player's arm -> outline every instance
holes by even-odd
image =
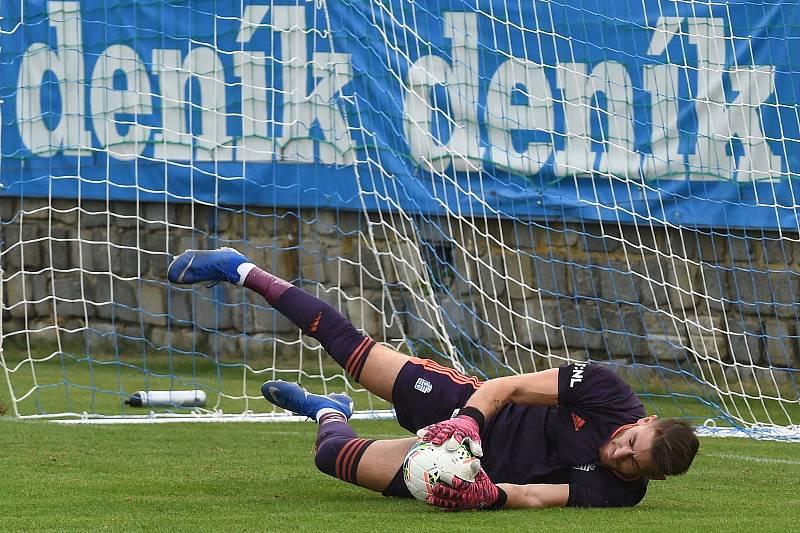
[[[508,509],[533,508],[559,507],[567,505],[569,497],[569,484],[536,484],[518,485],[506,483],[501,483],[497,486],[504,490],[507,496],[507,500],[503,508]]]
[[[457,442],[462,442],[466,439],[473,454],[480,457],[481,453],[479,433],[485,420],[493,416],[504,406],[509,403],[536,406],[534,405],[550,406],[558,403],[558,383],[559,369],[551,369],[540,372],[496,378],[483,383],[480,387],[470,398],[465,406],[460,409],[458,417],[423,428],[418,434],[426,441],[441,445],[453,436]]]
[[[511,403],[519,405],[542,406],[549,406],[558,404],[558,383],[559,369],[555,368],[534,373],[496,378],[483,383],[479,389],[471,396],[465,407],[471,407],[477,409],[487,418],[491,417],[507,404]]]
[[[569,495],[569,485],[565,484],[550,485],[544,484],[536,484],[520,485],[505,483],[495,485],[482,469],[473,482],[467,482],[455,477],[450,485],[442,483],[434,485],[428,498],[428,503],[437,507],[454,510],[477,509],[485,509],[490,510],[504,508],[516,509],[525,508],[539,508],[564,506],[568,503]]]

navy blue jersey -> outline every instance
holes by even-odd
[[[558,381],[558,405],[551,407],[508,405],[487,421],[481,433],[484,455],[481,461],[490,478],[496,483],[529,484],[533,483],[570,484],[568,506],[595,507],[622,506],[636,505],[643,497],[647,486],[647,478],[628,481],[621,479],[610,470],[600,466],[598,452],[620,426],[633,423],[646,415],[641,401],[624,381],[611,371],[601,366],[579,363],[559,367]]]

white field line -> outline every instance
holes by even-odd
[[[48,415],[34,415],[18,417],[24,419],[47,419],[53,423],[69,425],[114,425],[180,423],[247,423],[304,422],[309,420],[306,416],[283,414],[273,413],[226,415],[219,413],[185,414],[180,415],[170,414],[158,414],[125,416],[81,416],[77,418],[56,418],[62,416],[80,416],[73,413],[68,413]],[[394,411],[390,410],[378,410],[370,412],[362,412],[356,411],[350,420],[386,420],[395,418]]]
[[[404,435],[392,434],[376,434],[370,433],[364,435],[363,438],[390,439],[400,439],[412,437],[414,436],[409,434]],[[309,432],[291,431],[276,431],[270,430],[268,435],[273,435],[294,436],[309,435]]]
[[[777,458],[745,455],[713,452],[709,453],[702,453],[702,456],[751,462],[771,464],[800,465],[800,460]]]

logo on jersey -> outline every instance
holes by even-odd
[[[425,394],[431,392],[432,388],[432,384],[428,381],[422,378],[418,378],[415,384],[414,388],[419,391]]]
[[[584,419],[578,415],[574,413],[571,413],[574,428],[576,432],[580,430],[585,424],[586,423]]]
[[[595,464],[590,463],[588,464],[578,466],[574,466],[571,468],[578,470],[589,472],[595,470],[596,466]]]
[[[308,329],[309,334],[310,333],[315,333],[317,330],[321,319],[323,314],[324,313],[320,311],[313,320]]]
[[[575,363],[573,366],[572,374],[569,387],[572,388],[576,384],[582,382],[584,375],[584,370],[588,363]]]

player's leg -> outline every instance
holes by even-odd
[[[168,268],[168,279],[174,283],[187,283],[227,281],[257,291],[278,311],[295,323],[304,333],[318,340],[329,355],[357,381],[374,394],[391,402],[395,379],[409,357],[384,346],[378,345],[371,339],[361,334],[339,311],[316,297],[278,277],[262,270],[237,251],[229,248],[208,251],[188,250],[176,257]]]
[[[390,440],[375,440],[371,446],[367,448],[358,467],[357,478],[360,485],[371,490],[380,492],[387,496],[410,496],[406,486],[402,479],[402,469],[405,458],[409,450],[419,439],[415,437]]]
[[[319,428],[315,449],[315,464],[320,471],[343,481],[376,491],[383,492],[391,488],[387,495],[404,496],[408,494],[399,476],[405,456],[417,438],[390,440],[371,440],[359,438],[347,422],[352,413],[352,400],[344,394],[317,395],[309,393],[297,384],[278,380],[266,382],[262,387],[262,392],[267,400],[281,407],[317,420]]]
[[[336,420],[333,414],[321,420],[316,443],[315,464],[320,471],[343,481],[375,491],[385,493],[402,468],[405,457],[412,445],[419,441],[416,437],[390,440],[369,440],[359,438],[343,417]],[[388,496],[406,496],[405,484],[400,484],[399,491],[395,488]]]

